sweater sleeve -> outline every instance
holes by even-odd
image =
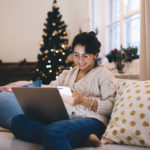
[[[62,86],[64,82],[69,70],[64,70],[58,77],[56,80],[52,81],[51,80],[50,86]]]
[[[103,79],[101,80],[99,84],[100,84],[100,89],[101,97],[91,97],[92,100],[96,100],[98,104],[97,110],[97,114],[98,113],[105,116],[110,116],[110,114],[111,114],[114,103],[117,86],[117,83],[115,78],[112,74],[108,73],[109,74],[105,74]]]

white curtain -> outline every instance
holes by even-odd
[[[150,80],[150,0],[141,0],[141,41],[140,46],[141,44],[140,49],[141,53],[140,54],[140,80]]]

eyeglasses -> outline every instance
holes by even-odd
[[[92,54],[85,54],[87,53],[80,55],[82,54],[80,54],[76,52],[74,52],[73,55],[74,57],[79,59],[80,57],[84,60],[89,60],[89,59],[91,55]]]

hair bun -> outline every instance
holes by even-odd
[[[97,34],[93,31],[92,31],[90,32],[89,33],[89,34],[95,37],[96,35]]]

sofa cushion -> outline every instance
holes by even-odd
[[[40,145],[27,142],[22,141],[18,139],[14,138],[13,134],[8,132],[0,132],[0,150],[44,150],[44,148]]]
[[[36,144],[31,143],[22,141],[15,138],[14,137],[12,133],[8,132],[0,132],[0,150],[44,150],[43,146]],[[118,145],[114,144],[110,144],[106,145],[102,145],[98,147],[87,147],[77,148],[73,150],[148,150],[149,148],[133,146]]]
[[[105,143],[112,143],[127,144],[132,145],[145,146],[150,147],[150,95],[150,81],[126,81],[124,82],[119,82],[119,87],[117,92],[116,99],[111,117],[109,124],[107,127],[106,131],[102,138],[102,142]]]

